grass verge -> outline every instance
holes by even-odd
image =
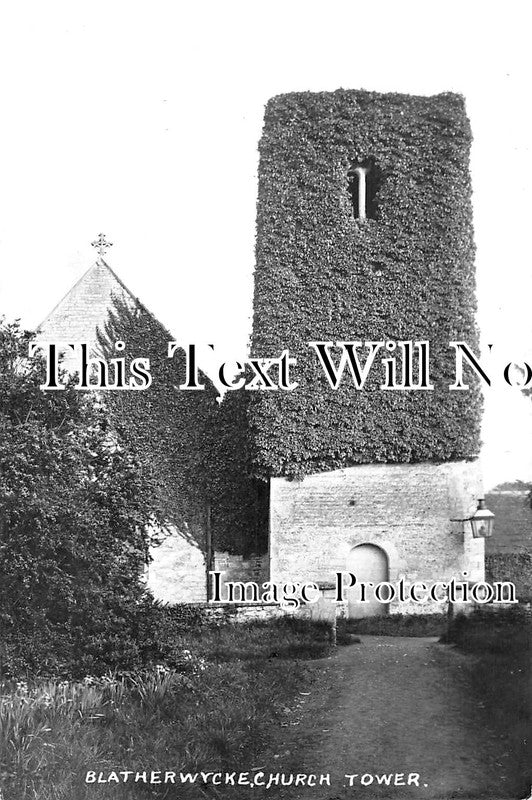
[[[418,615],[414,614],[395,614],[378,617],[372,617],[357,619],[338,620],[337,631],[337,638],[338,644],[349,643],[351,635],[378,635],[420,637],[442,636],[446,628],[447,621],[445,615],[437,614]]]
[[[8,681],[3,684],[0,705],[1,776],[5,800],[84,800],[98,798],[182,797],[195,798],[218,796],[212,786],[181,784],[179,774],[206,771],[254,770],[269,747],[273,731],[286,722],[292,701],[305,684],[305,669],[301,659],[327,654],[330,646],[327,627],[300,620],[283,619],[265,623],[204,626],[165,644],[172,665],[158,665],[136,673],[99,677],[88,676],[78,681],[50,679]],[[136,773],[177,772],[176,783],[161,784],[121,779],[121,770]],[[108,783],[85,783],[86,775],[101,773]],[[237,798],[249,791],[249,787],[231,787],[231,796]],[[113,773],[120,780],[108,779]]]
[[[531,730],[532,686],[530,673],[531,665],[532,617],[519,607],[495,612],[477,611],[469,616],[459,615],[452,621],[447,632],[442,638],[443,642],[454,644],[464,651],[473,654],[475,658],[473,687],[489,712],[490,723],[505,735],[509,744],[518,796],[527,797],[532,783],[532,753]]]

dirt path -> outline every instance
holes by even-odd
[[[471,658],[449,647],[437,644],[436,639],[362,636],[362,643],[340,648],[336,656],[318,663],[313,668],[316,680],[309,694],[301,694],[299,707],[286,710],[287,726],[282,728],[274,769],[287,775],[303,774],[330,775],[330,786],[292,786],[252,794],[294,800],[334,800],[348,798],[422,798],[429,800],[457,798],[499,800],[513,797],[504,740],[491,729],[488,714],[471,689],[473,679]],[[390,785],[378,785],[376,776],[392,776]],[[346,774],[357,775],[350,788]]]

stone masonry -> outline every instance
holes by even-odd
[[[456,462],[439,464],[390,465],[382,464],[363,465],[308,476],[299,482],[274,477],[271,483],[271,517],[270,522],[271,580],[276,582],[293,581],[332,582],[336,571],[348,571],[349,557],[353,548],[363,544],[375,544],[385,552],[388,562],[388,580],[393,582],[402,577],[409,582],[457,579],[475,581],[484,580],[484,539],[473,539],[468,523],[451,521],[469,517],[475,509],[477,497],[482,497],[478,462]],[[391,613],[443,612],[444,608],[393,603],[390,608]]]

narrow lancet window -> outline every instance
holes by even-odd
[[[361,162],[353,163],[348,170],[347,174],[348,182],[348,190],[351,200],[354,218],[357,220],[374,219],[376,212],[376,193],[379,182],[380,172],[371,158]]]

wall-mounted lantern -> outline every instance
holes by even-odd
[[[470,517],[463,519],[452,519],[451,522],[470,522],[473,536],[475,538],[486,538],[492,535],[495,516],[490,510],[486,508],[484,498],[478,499],[478,505],[474,514]]]
[[[469,520],[471,524],[472,532],[474,538],[484,538],[492,536],[495,515],[490,510],[486,508],[485,500],[482,498],[478,500],[478,505],[477,509],[473,515]]]

